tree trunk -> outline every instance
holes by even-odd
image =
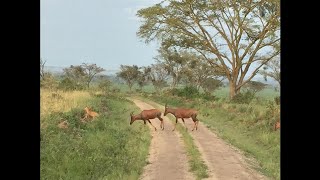
[[[236,89],[236,82],[230,81],[229,84],[229,98],[232,99],[233,99],[237,92]]]
[[[171,85],[171,89],[174,89],[176,86],[176,80],[177,79],[173,78],[173,81]]]

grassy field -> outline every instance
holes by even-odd
[[[208,167],[205,164],[203,160],[199,151],[193,141],[193,139],[189,133],[185,130],[185,127],[184,127],[179,124],[177,124],[176,129],[177,130],[181,133],[183,141],[185,145],[187,153],[189,159],[190,171],[193,172],[197,179],[198,180],[203,179],[209,177],[208,171]],[[163,109],[158,106],[158,105],[151,101],[146,98],[144,98],[140,97],[141,100],[145,101],[150,104],[156,108]],[[172,122],[175,122],[175,119],[168,117]]]
[[[120,97],[110,96],[106,97],[90,95],[88,92],[67,92],[69,93],[58,92],[61,96],[59,99],[51,98],[52,92],[41,90],[41,123],[47,125],[41,127],[41,134],[40,165],[41,179],[138,179],[145,165],[151,138],[150,136],[149,129],[142,125],[137,125],[133,127],[129,126],[129,110],[140,111],[132,102]],[[88,105],[101,115],[96,120],[85,124],[81,123],[80,119],[84,112],[83,108]],[[67,120],[69,123],[69,129],[60,129],[56,125],[63,120]]]
[[[257,162],[250,162],[254,168],[255,163],[259,164],[261,168],[257,169],[266,175],[274,179],[280,179],[280,135],[279,131],[273,131],[273,123],[280,117],[277,115],[273,116],[272,114],[279,108],[273,103],[269,102],[269,106],[252,103],[247,105],[243,104],[231,104],[223,102],[211,102],[203,100],[187,100],[179,97],[163,96],[153,96],[148,98],[161,104],[168,103],[169,106],[176,107],[187,107],[199,109],[199,120],[205,124],[210,129],[218,134],[218,135],[229,143],[242,150],[247,157],[256,159]]]

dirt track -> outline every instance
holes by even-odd
[[[152,137],[149,155],[148,160],[149,164],[144,168],[144,172],[140,179],[145,180],[190,180],[195,179],[193,175],[188,170],[188,161],[183,143],[180,139],[180,134],[177,132],[169,132],[170,128],[172,131],[173,126],[169,119],[163,116],[164,122],[164,131],[160,130],[160,122],[157,118],[150,121],[157,129],[157,131],[147,123],[150,128],[151,133]],[[133,99],[132,100],[141,110],[154,108],[152,106],[139,100]],[[144,123],[141,121],[136,121],[131,125],[135,125],[135,123]]]
[[[232,179],[244,180],[269,179],[250,168],[244,160],[246,158],[219,138],[200,122],[198,126],[198,131],[191,131],[193,124],[192,119],[185,119],[186,126],[188,127],[189,131],[205,162],[209,169],[209,179],[234,180]],[[160,132],[160,121],[156,119],[151,122],[157,127],[158,131],[154,133],[154,129],[150,126],[152,131],[152,138],[149,161],[153,164],[146,165],[142,179],[195,179],[195,177],[188,172],[188,163],[183,144],[179,138],[180,134],[176,131],[172,133],[173,123],[164,116],[165,130]],[[134,102],[140,109],[149,109],[154,107],[144,102],[135,99]],[[157,108],[162,111],[164,110],[164,106],[157,104],[161,108]],[[182,124],[180,118],[178,121]]]

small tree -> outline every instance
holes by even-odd
[[[103,68],[99,67],[95,64],[92,64],[82,63],[82,65],[72,65],[68,68],[64,68],[63,70],[65,75],[68,79],[69,80],[73,81],[76,86],[81,87],[81,86],[89,88],[90,87],[90,83],[94,77],[96,75],[101,72],[105,71]]]
[[[157,92],[161,91],[163,88],[167,86],[167,84],[166,80],[168,79],[168,75],[166,69],[165,70],[165,65],[161,63],[156,63],[158,64],[153,64],[149,67],[147,71],[148,73],[148,79],[151,80],[152,83],[154,87]]]
[[[131,66],[127,65],[121,65],[120,68],[120,72],[117,73],[117,77],[119,77],[123,79],[129,87],[129,88],[131,92],[132,87],[137,80],[139,76],[140,72],[139,71],[139,67],[135,65]]]
[[[208,77],[210,78],[206,78],[201,85],[201,86],[205,92],[205,93],[209,93],[213,92],[219,88],[223,86],[222,80],[219,80],[214,78]]]
[[[158,52],[159,54],[153,59],[155,59],[157,63],[161,63],[165,70],[166,70],[167,74],[171,76],[172,80],[172,82],[170,86],[171,89],[175,88],[176,86],[179,82],[181,80],[185,64],[189,60],[185,57],[182,56],[186,54],[186,52],[182,52],[178,53],[176,49],[173,50],[167,47],[163,46],[161,46],[159,50],[158,48]]]
[[[84,69],[81,65],[72,65],[68,68],[65,68],[63,69],[65,78],[61,81],[62,84],[68,86],[68,88],[74,88],[77,86],[78,88],[82,87],[81,88],[85,87],[85,83],[86,79],[85,74],[86,76]]]
[[[262,90],[266,87],[266,84],[263,83],[258,81],[249,81],[244,87],[251,90],[255,93],[256,93]]]
[[[46,75],[44,76],[43,77],[40,81],[40,87],[43,88],[49,89],[53,90],[58,88],[58,82],[54,76],[50,73],[48,72],[43,73]]]
[[[147,67],[141,67],[141,70],[143,71],[139,71],[139,74],[137,79],[137,83],[140,89],[141,91],[144,85],[145,86],[148,82],[148,77],[147,77],[149,72],[147,71],[149,71]]]
[[[87,87],[88,89],[90,85],[90,83],[94,77],[96,75],[106,70],[100,67],[95,64],[92,64],[82,63],[82,66],[84,70],[85,76]]]
[[[265,81],[267,81],[267,77],[273,78],[278,84],[280,88],[281,81],[280,83],[281,80],[280,75],[280,58],[275,58],[273,59],[266,64],[263,68],[263,70],[259,71],[264,77]]]
[[[105,93],[107,93],[110,89],[112,85],[111,81],[104,75],[101,75],[100,77],[99,75],[98,82],[99,80],[98,84],[98,88],[101,90]]]

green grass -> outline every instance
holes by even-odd
[[[90,123],[84,124],[80,123],[79,119],[83,114],[82,108],[74,108],[67,112],[52,113],[44,118],[47,123],[47,127],[41,130],[40,168],[41,175],[41,179],[113,179],[138,179],[142,172],[142,170],[145,165],[151,139],[149,129],[141,125],[129,126],[129,111],[139,111],[139,109],[131,102],[123,98],[113,97],[104,97],[92,97],[88,103],[96,111],[101,115],[98,119]],[[57,125],[62,117],[69,122],[69,129],[59,129]]]
[[[251,163],[254,167],[256,169],[269,177],[276,179],[280,179],[280,135],[279,131],[273,132],[271,123],[274,119],[266,120],[269,114],[265,106],[257,104],[242,105],[236,104],[220,104],[212,102],[200,100],[192,100],[187,102],[182,98],[166,96],[153,96],[152,100],[162,104],[168,103],[169,106],[178,107],[195,108],[199,110],[200,112],[198,116],[200,121],[204,123],[210,129],[218,134],[221,138],[243,151],[247,157],[256,159],[258,166],[254,163]]]
[[[182,126],[178,123],[176,127],[176,131],[177,130],[181,133],[186,149],[189,161],[190,169],[190,171],[194,173],[197,179],[198,180],[203,179],[209,177],[208,171],[208,167],[207,166],[202,159],[201,155],[195,144],[194,144],[192,136],[186,131],[185,127]],[[140,97],[138,98],[141,99],[144,101],[145,101],[150,104],[156,108],[161,108],[159,105],[153,102],[146,98]],[[169,117],[168,115],[168,118],[173,122],[175,122],[175,118],[173,116]]]
[[[119,88],[120,90],[120,92],[125,93],[130,91],[128,85],[124,84],[114,83],[112,87]],[[155,91],[154,87],[150,84],[147,85],[142,88],[142,91],[149,93],[151,93],[155,92]],[[139,89],[138,85],[136,84],[134,84],[132,88],[132,90],[133,92],[137,90],[138,89]]]

